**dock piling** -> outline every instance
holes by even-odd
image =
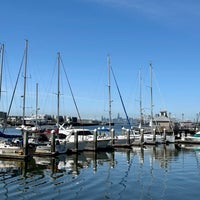
[[[51,133],[51,153],[54,154],[55,152],[55,130],[52,130]]]
[[[75,138],[74,136],[74,143],[75,147],[74,145],[74,151],[77,152],[78,150],[78,134],[76,130],[74,133]]]
[[[97,149],[97,129],[95,129],[94,132],[94,139],[93,137],[94,141],[94,151],[98,150]]]
[[[127,129],[127,145],[130,145],[130,129]]]
[[[23,130],[22,135],[23,133],[23,155],[26,156],[28,155],[28,132]]]
[[[111,129],[111,144],[114,145],[115,143],[114,139],[115,137],[115,130],[113,129]]]
[[[157,141],[156,140],[156,131],[157,130],[153,129],[153,142]]]
[[[140,131],[141,138],[140,136],[140,144],[143,144],[144,142],[144,130],[142,128]]]

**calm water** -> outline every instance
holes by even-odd
[[[118,149],[113,152],[102,152],[98,153],[90,152],[85,152],[78,154],[68,155],[64,155],[57,158],[42,157],[35,157],[28,162],[11,160],[0,160],[0,193],[1,199],[76,199],[167,199],[199,199],[200,191],[200,152],[197,147],[189,149],[183,148],[178,148],[174,145],[162,145],[157,147],[149,146],[142,148],[136,147],[132,149]]]
[[[83,152],[78,154],[68,155],[63,155],[55,158],[47,157],[35,157],[27,162],[16,160],[4,160],[0,159],[0,195],[1,199],[13,199],[17,200],[36,199],[96,199],[110,199],[114,200],[119,199],[171,199],[199,199],[200,191],[200,146],[176,146],[170,143],[170,145],[147,146],[143,148],[138,147],[134,147],[130,149],[117,149],[112,152]]]

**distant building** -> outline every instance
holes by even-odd
[[[1,110],[0,115],[0,123],[4,123],[5,122],[7,117],[7,113],[6,112],[2,112]]]
[[[180,122],[180,128],[183,129],[189,129],[194,128],[194,126],[193,122],[192,122],[188,120],[189,121],[184,121]]]

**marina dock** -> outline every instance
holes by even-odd
[[[55,135],[55,131],[51,137],[51,142],[48,147],[49,148],[44,148],[40,151],[36,151],[37,146],[31,145],[28,142],[28,138],[30,133],[28,131],[24,131],[23,136],[23,144],[20,148],[14,147],[5,146],[0,148],[0,158],[10,159],[8,158],[23,160],[33,156],[46,157],[51,156],[49,157],[54,157],[60,154],[76,154],[82,151],[90,151],[97,152],[104,151],[113,150],[117,148],[126,148],[128,149],[134,147],[142,147],[148,145],[152,146],[156,146],[160,144],[168,144],[172,143],[177,144],[189,144],[200,145],[200,141],[185,140],[185,134],[178,134],[183,137],[176,137],[172,135],[171,136],[163,134],[161,139],[161,135],[157,135],[155,132],[153,135],[149,134],[144,134],[142,131],[139,135],[138,133],[134,135],[129,129],[122,129],[121,134],[117,133],[117,135],[113,128],[110,132],[110,143],[106,146],[102,148],[98,148],[97,144],[98,138],[100,133],[97,132],[97,130],[94,130],[94,136],[92,141],[90,141],[91,145],[89,148],[85,148],[79,149],[79,139],[77,131],[74,133],[74,137],[73,148],[67,150],[62,153],[57,152],[55,149],[56,144]],[[174,140],[170,139],[174,137]]]

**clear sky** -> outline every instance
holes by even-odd
[[[5,53],[2,90],[7,91],[2,93],[1,104],[1,110],[7,110],[10,99],[9,95],[13,89],[22,58],[25,45],[25,38],[29,42],[27,78],[27,93],[26,114],[29,115],[35,112],[35,91],[36,83],[39,83],[39,101],[40,113],[57,114],[56,94],[57,90],[56,67],[57,52],[60,52],[73,92],[80,114],[82,118],[95,118],[100,119],[102,115],[108,118],[108,82],[107,55],[110,54],[110,59],[129,118],[139,116],[139,69],[141,69],[142,77],[142,101],[145,114],[150,113],[150,78],[149,65],[151,61],[153,68],[153,95],[154,113],[159,113],[160,109],[165,109],[180,120],[184,112],[184,119],[194,120],[199,112],[200,98],[199,86],[200,68],[200,2],[196,0],[183,0],[163,1],[153,0],[149,1],[143,0],[15,0],[1,0],[0,44],[5,43]],[[63,80],[61,84],[61,114],[77,116],[77,114],[68,85],[64,82],[65,78],[62,71]],[[125,116],[115,84],[111,76],[112,117],[116,117],[118,113],[123,117]],[[10,114],[22,114],[22,83],[18,88],[14,103]],[[23,74],[19,77],[23,80]],[[28,99],[28,95],[33,96]]]

